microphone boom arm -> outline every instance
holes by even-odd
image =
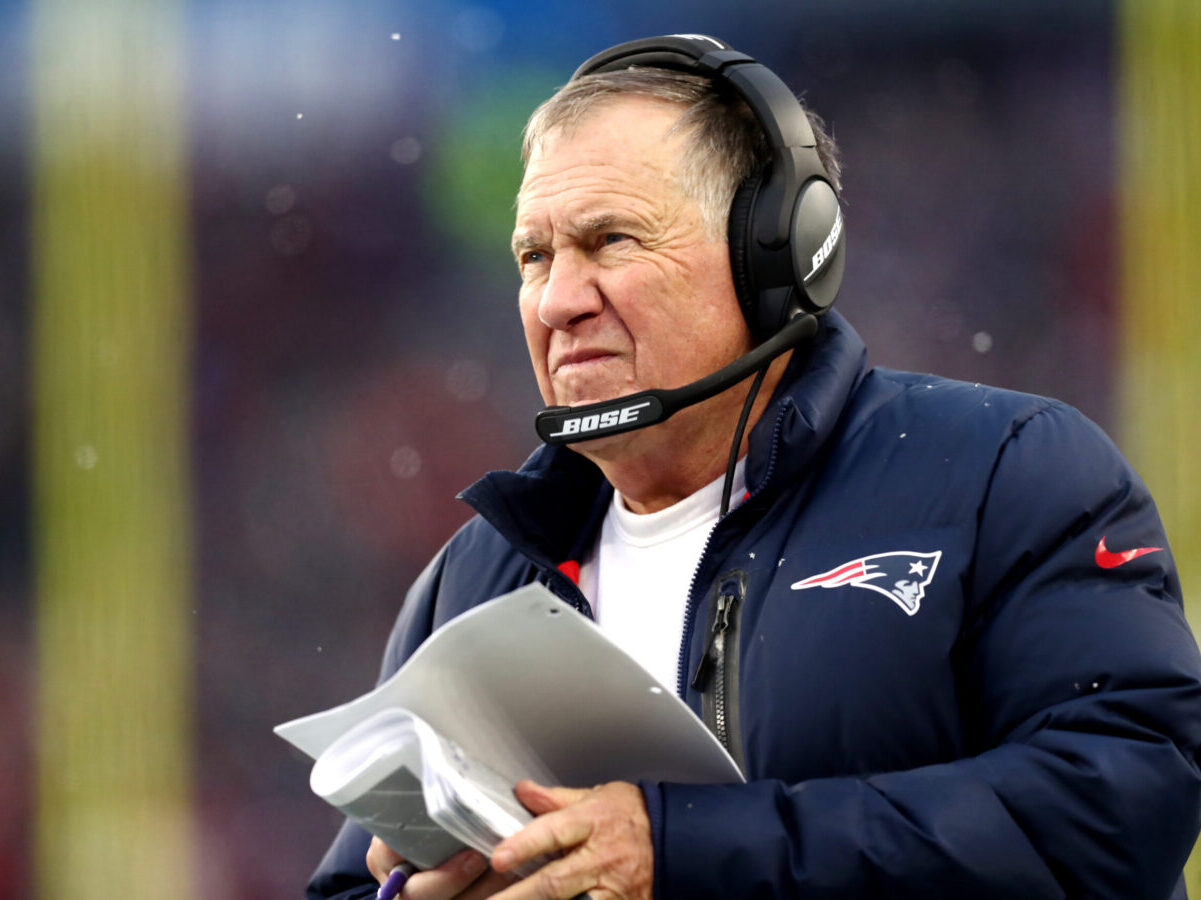
[[[672,389],[651,389],[606,401],[577,406],[556,406],[545,408],[536,415],[535,427],[541,439],[548,444],[566,444],[626,432],[662,422],[681,409],[708,399],[740,382],[781,354],[816,334],[818,323],[813,315],[799,314],[771,338],[723,368],[687,385]]]

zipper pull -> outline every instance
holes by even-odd
[[[738,594],[725,590],[718,596],[716,613],[703,655],[691,680],[691,686],[698,691],[704,691],[715,661],[715,646],[719,637],[729,629],[732,611],[738,600]]]

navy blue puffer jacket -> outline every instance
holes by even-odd
[[[811,347],[797,355],[751,438],[747,464],[748,497],[716,526],[694,576],[679,670],[678,692],[726,743],[748,777],[747,785],[641,784],[654,831],[657,898],[1183,898],[1181,869],[1201,825],[1201,658],[1182,614],[1180,585],[1160,520],[1144,485],[1104,434],[1075,410],[1052,400],[948,380],[866,367],[863,343],[838,314],[830,313]],[[542,446],[518,472],[494,472],[463,493],[479,513],[441,551],[409,592],[386,652],[382,676],[393,672],[433,629],[464,610],[532,580],[541,580],[587,615],[587,602],[558,566],[588,548],[612,491],[592,465],[570,451]],[[369,838],[349,824],[340,834],[310,884],[309,897],[368,897],[375,889],[362,860]]]

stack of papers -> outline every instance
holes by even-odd
[[[532,817],[513,796],[512,784],[481,763],[469,758],[456,743],[439,735],[427,723],[407,710],[397,708],[380,711],[345,733],[319,756],[309,778],[313,791],[420,868],[431,868],[468,845],[488,855],[502,839],[522,828]]]

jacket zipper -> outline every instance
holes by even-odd
[[[694,599],[699,575],[710,553],[714,532],[711,532],[706,541],[689,589],[689,601],[678,659],[677,695],[684,699],[689,685],[702,693],[702,718],[742,769],[743,765],[739,735],[732,742],[730,731],[738,719],[737,672],[729,673],[727,636],[730,626],[736,623],[736,608],[745,596],[745,575],[737,573],[742,579],[732,603],[728,598],[725,615],[715,616],[714,627],[722,620],[720,640],[712,629],[706,644],[706,650],[691,678],[688,674],[689,651],[695,626],[699,601]],[[788,406],[778,411],[774,422],[767,467],[759,488],[715,526],[714,531],[722,527],[731,516],[739,515],[770,484],[776,461],[782,421]],[[721,735],[713,716],[708,715],[709,709],[708,695],[704,692],[715,664],[711,657],[719,645],[721,656]],[[713,702],[714,713],[719,704]]]
[[[713,531],[707,538],[689,587],[689,605],[686,611],[684,631],[678,657],[677,694],[683,699],[688,682],[688,669],[689,651],[695,623],[697,601],[693,599],[696,591],[698,576],[710,551],[713,540]],[[787,405],[777,413],[773,428],[770,451],[764,477],[758,489],[738,506],[728,512],[725,518],[718,522],[714,530],[721,527],[732,516],[740,514],[743,508],[758,496],[771,481],[774,471],[781,428],[784,414],[791,405]]]
[[[722,576],[716,600],[714,614],[704,653],[691,680],[691,687],[704,694],[703,709],[705,721],[721,743],[739,763],[740,755],[737,738],[733,733],[737,712],[737,647],[733,643],[737,638],[738,608],[745,595],[745,573],[738,571]]]

